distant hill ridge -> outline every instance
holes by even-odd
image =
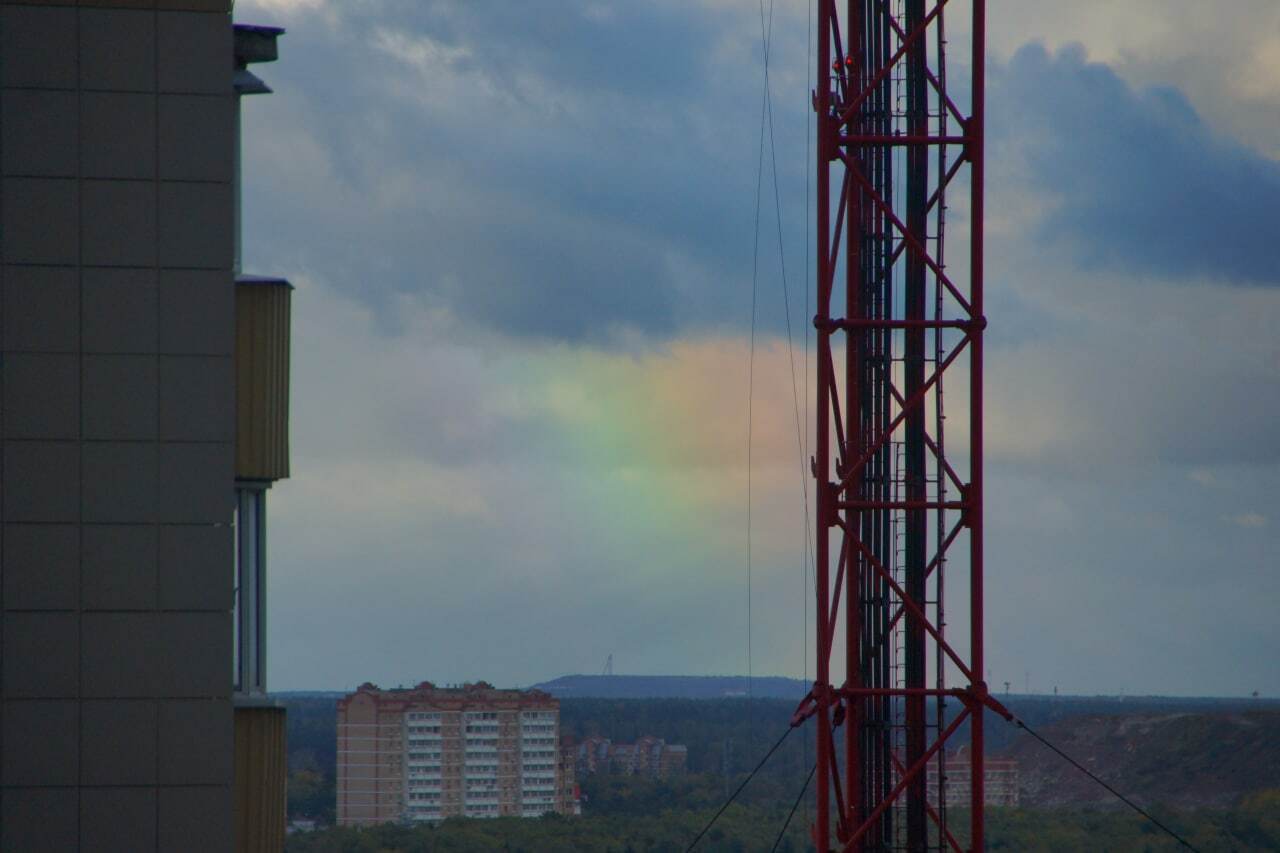
[[[532,688],[542,690],[560,698],[602,698],[633,699],[656,698],[713,699],[741,697],[790,699],[797,702],[804,697],[810,685],[798,679],[774,676],[749,678],[742,676],[568,675],[532,685]]]
[[[799,702],[811,687],[810,682],[788,677],[770,676],[748,678],[744,676],[623,675],[595,675],[573,674],[530,685],[530,689],[539,689],[561,698],[655,699],[660,698],[709,699],[742,697],[786,699]],[[1107,709],[1119,713],[1161,709],[1228,709],[1263,708],[1280,709],[1280,700],[1273,698],[1167,696],[1153,695],[1060,695],[1000,693],[997,698],[1010,707],[1027,705],[1037,708],[1058,709],[1080,714],[1084,705],[1091,710]]]

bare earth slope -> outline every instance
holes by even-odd
[[[1229,806],[1251,792],[1280,787],[1280,710],[1205,713],[1160,713],[1120,715],[1083,715],[1058,721],[1040,729],[1040,734],[1126,795],[1143,804],[1162,804],[1181,807]],[[1019,760],[1021,805],[1035,807],[1119,805],[1107,791],[1024,733],[1001,755]]]

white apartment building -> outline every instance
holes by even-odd
[[[558,699],[537,691],[498,690],[483,682],[445,689],[425,682],[412,689],[382,690],[368,683],[338,702],[338,821],[341,826],[402,820],[435,822],[450,817],[536,817],[549,812],[579,814],[572,757],[560,747]]]

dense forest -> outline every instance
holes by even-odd
[[[669,809],[645,817],[618,815],[585,815],[579,818],[548,816],[540,819],[448,820],[437,826],[407,827],[392,825],[363,829],[333,829],[289,836],[287,853],[431,853],[450,851],[521,853],[663,853],[684,851],[712,812]],[[1180,843],[1130,811],[1042,811],[996,808],[988,813],[988,850],[1027,853],[1165,853],[1184,849]],[[1186,812],[1156,811],[1157,817],[1202,853],[1260,853],[1280,849],[1280,790],[1254,795],[1234,809]],[[707,853],[742,853],[771,850],[786,815],[781,809],[731,806],[696,848]],[[798,815],[776,850],[792,853],[814,850],[807,838],[803,816]],[[957,841],[966,844],[965,832],[960,831]]]
[[[579,850],[583,853],[640,853],[644,851],[684,851],[709,818],[710,813],[672,810],[644,817],[607,816],[562,817],[554,814],[535,819],[505,818],[483,820],[449,819],[436,826],[407,827],[388,825],[364,829],[335,829],[291,835],[285,849],[290,853],[380,853],[394,851],[454,851],[470,853],[568,853]],[[727,810],[697,848],[706,851],[739,851],[770,850],[785,819],[785,813],[734,806]],[[800,821],[795,821],[777,849],[789,853],[812,850]]]
[[[573,675],[569,675],[532,685],[532,689],[538,689],[562,699],[574,699],[586,697],[622,699],[684,698],[691,699],[716,699],[751,696],[758,698],[780,698],[798,702],[808,689],[808,683],[798,679],[779,677],[707,676]]]

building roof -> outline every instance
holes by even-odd
[[[413,687],[380,688],[371,682],[364,683],[354,692],[339,700],[338,705],[342,709],[355,700],[371,700],[380,706],[393,710],[414,707],[438,708],[452,710],[526,707],[559,708],[559,699],[539,690],[500,689],[487,682],[481,681],[456,686],[438,687],[432,682],[424,681]]]

